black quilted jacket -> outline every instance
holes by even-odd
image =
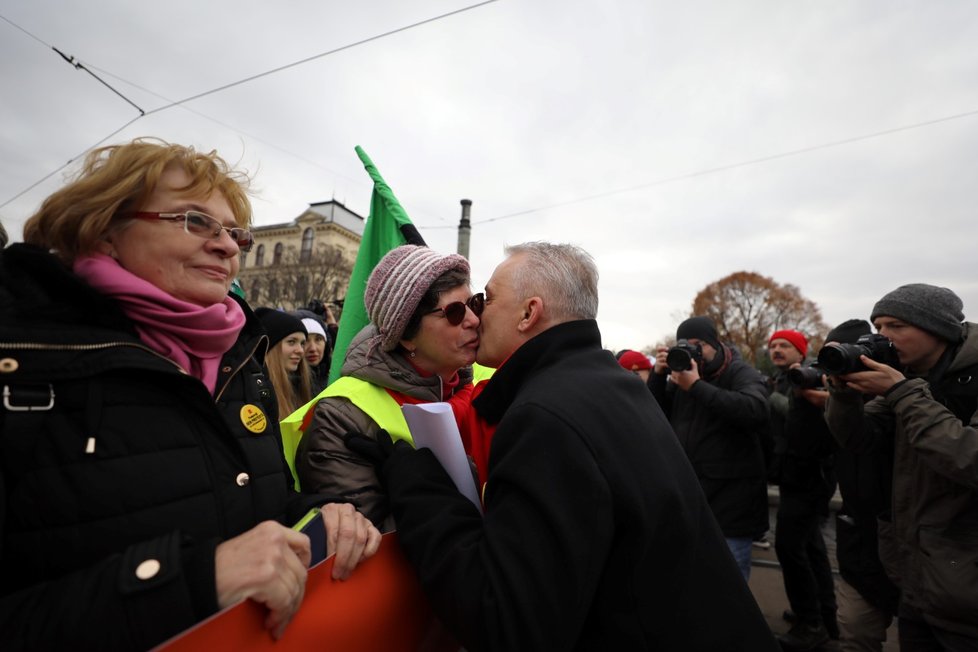
[[[269,519],[292,523],[315,500],[291,494],[289,473],[283,462],[274,397],[261,368],[268,339],[248,307],[246,328],[223,359],[214,397],[198,379],[184,374],[175,364],[142,345],[117,303],[91,288],[48,253],[27,245],[14,245],[0,253],[0,387],[4,392],[0,417],[0,649],[146,649],[215,612],[214,549],[218,543]]]

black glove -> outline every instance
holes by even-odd
[[[397,453],[415,450],[405,440],[399,439],[395,443],[386,430],[382,429],[378,431],[376,440],[356,431],[348,432],[344,437],[344,442],[347,448],[372,463],[377,471],[378,477],[382,478],[384,468],[391,457]]]

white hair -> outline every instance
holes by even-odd
[[[521,255],[525,260],[513,270],[513,284],[523,299],[538,295],[544,299],[548,318],[558,323],[582,319],[595,319],[598,308],[598,271],[593,259],[586,251],[576,245],[541,242],[529,242],[505,247],[504,251],[507,256]]]

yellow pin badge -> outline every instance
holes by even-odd
[[[252,433],[259,434],[265,431],[267,427],[267,420],[265,414],[258,406],[251,404],[245,404],[240,411],[240,417],[244,427]]]

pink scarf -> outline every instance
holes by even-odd
[[[231,297],[226,297],[223,302],[205,308],[176,298],[125,269],[114,259],[101,253],[76,259],[73,268],[74,272],[102,293],[118,301],[126,315],[133,321],[139,337],[149,348],[175,362],[185,371],[202,381],[212,394],[215,389],[221,358],[233,345],[247,320],[241,308]]]

